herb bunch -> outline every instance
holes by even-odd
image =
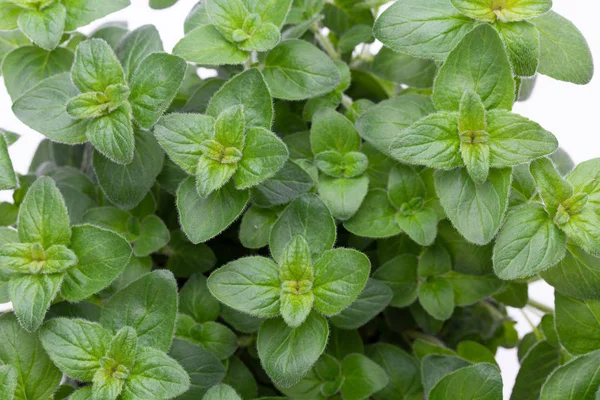
[[[591,81],[594,66],[586,41],[574,25],[551,10],[552,0],[399,0],[389,6],[386,0],[203,0],[192,9],[184,24],[185,35],[168,55],[153,25],[130,31],[124,23],[110,23],[85,36],[76,29],[130,5],[128,0],[0,0],[0,61],[13,112],[25,125],[44,135],[26,175],[15,174],[7,151],[20,135],[0,130],[0,190],[14,190],[13,203],[0,203],[0,302],[12,301],[12,311],[0,315],[0,398],[9,400],[290,399],[294,400],[503,399],[503,381],[494,356],[499,348],[517,348],[520,366],[511,400],[598,400],[600,393],[600,158],[574,166],[550,131],[511,110],[515,102],[528,99],[538,74],[579,85]],[[542,278],[556,289],[554,309],[528,299],[528,284]],[[519,338],[507,307],[541,315],[541,323]],[[151,8],[171,7],[177,0],[150,0]],[[201,80],[197,68],[214,69],[216,77]],[[375,38],[384,45],[376,53]]]

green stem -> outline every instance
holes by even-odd
[[[537,327],[538,326],[535,326],[527,314],[523,309],[520,309],[520,311],[532,329],[532,330],[538,339],[538,340],[542,340],[543,339],[543,335],[542,334]]]
[[[553,308],[550,307],[542,303],[536,301],[532,299],[528,299],[527,305],[540,311],[546,314],[553,314],[554,312]]]
[[[331,59],[335,60],[339,60],[340,56],[335,47],[331,42],[327,36],[323,35],[321,29],[317,23],[314,23],[312,29],[316,39],[324,50],[325,50]]]
[[[352,98],[351,98],[345,94],[343,94],[342,99],[342,104],[346,109],[350,109],[352,107],[353,103],[353,102]]]

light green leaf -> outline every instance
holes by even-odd
[[[324,109],[319,111],[313,116],[310,137],[311,147],[314,155],[327,151],[336,151],[343,155],[350,152],[360,151],[361,143],[360,137],[354,126],[354,124],[345,117],[334,110],[328,109]]]
[[[481,363],[460,369],[442,378],[434,387],[431,391],[429,398],[432,400],[468,400],[482,399],[489,400],[500,400],[503,398],[502,393],[502,378],[498,367],[487,363]]]
[[[67,11],[67,21],[65,30],[70,31],[74,30],[79,27],[86,25],[96,20],[130,5],[130,0],[110,0],[99,2],[92,0],[61,0]]]
[[[274,134],[263,128],[257,127],[247,131],[244,148],[242,154],[242,159],[238,162],[238,167],[233,178],[236,186],[240,190],[248,188],[256,185],[275,175],[283,166],[288,159],[289,153],[285,144]]]
[[[261,72],[254,67],[235,76],[226,82],[221,88],[211,99],[206,111],[207,115],[217,118],[222,112],[231,107],[239,105],[243,105],[246,128],[262,127],[270,131],[273,119],[273,106],[270,92],[263,77]]]
[[[336,238],[336,230],[335,223],[329,211],[325,205],[316,195],[308,194],[299,197],[288,205],[271,230],[270,239],[270,249],[274,259],[277,261],[281,258],[283,251],[288,242],[294,237],[299,235],[304,237],[308,242],[312,257],[316,258],[324,252],[332,248]]]
[[[72,81],[81,92],[104,92],[108,86],[120,84],[125,85],[126,83],[122,67],[114,52],[107,42],[101,39],[89,39],[79,44],[75,54],[75,60],[71,72]]]
[[[214,130],[215,120],[208,116],[197,114],[179,114],[175,113],[166,115],[159,120],[154,129],[154,133],[159,143],[171,159],[180,167],[189,174],[195,175],[198,161],[203,152],[203,148],[200,144],[214,136]]]
[[[248,52],[241,50],[233,43],[229,41],[212,25],[204,25],[192,30],[186,34],[186,36],[177,43],[173,50],[173,54],[181,57],[187,61],[203,65],[208,65],[241,64],[247,60],[248,56]]]
[[[177,207],[179,212],[182,228],[192,243],[197,244],[207,241],[220,233],[230,225],[240,216],[249,200],[249,191],[237,191],[231,183],[223,187],[204,199],[200,197],[195,187],[194,179],[191,177],[182,182],[177,192]],[[205,218],[208,214],[212,218]]]
[[[245,212],[241,222],[239,237],[240,241],[245,248],[254,249],[258,249],[267,246],[268,244],[271,229],[277,219],[277,213],[270,209],[252,206]]]
[[[574,355],[580,355],[600,349],[600,301],[596,300],[583,300],[565,296],[556,292],[555,301],[556,331],[559,337],[560,343],[568,352]]]
[[[99,324],[81,319],[53,318],[44,324],[40,331],[40,340],[46,351],[52,360],[61,370],[71,377],[89,383],[100,366],[100,359],[104,357],[110,346],[111,337],[107,331]]]
[[[325,176],[321,176],[319,180],[318,190],[319,196],[329,209],[333,217],[343,221],[347,220],[356,214],[368,193],[369,183],[369,178],[366,176],[361,176],[354,178],[332,178]]]
[[[467,90],[474,90],[480,97],[487,109],[499,108],[509,110],[511,109],[515,98],[515,85],[512,75],[512,69],[502,41],[495,30],[488,25],[481,25],[468,34],[449,55],[446,61],[440,69],[435,81],[433,99],[436,106],[439,110],[457,111],[463,94]]]
[[[280,304],[279,299],[281,284],[279,277],[279,267],[270,259],[263,257],[246,257],[231,262],[213,272],[207,281],[208,287],[213,295],[222,303],[237,310],[256,316],[269,318],[279,315]]]
[[[68,73],[61,73],[44,80],[15,100],[12,109],[17,117],[28,126],[56,142],[72,144],[83,143],[87,141],[85,134],[88,121],[74,118],[69,115],[66,109],[68,101],[79,94]]]
[[[162,42],[158,31],[153,25],[144,25],[125,35],[121,40],[115,50],[116,54],[120,61],[124,71],[126,81],[130,81],[134,73],[138,68],[146,57],[153,53],[159,53],[164,51]]]
[[[94,153],[93,162],[94,171],[100,186],[104,193],[112,203],[125,210],[129,210],[141,203],[153,186],[157,177],[162,170],[164,159],[164,154],[156,140],[150,132],[138,130],[135,134],[135,148],[132,161],[126,165],[115,163],[97,152]]]
[[[202,398],[202,400],[241,400],[241,397],[237,393],[231,386],[221,383],[210,388]]]
[[[0,30],[6,31],[18,29],[18,18],[23,10],[22,8],[11,2],[2,2],[0,5],[0,13],[3,17],[0,21]]]
[[[190,385],[190,378],[184,369],[174,360],[162,352],[153,348],[143,347],[138,347],[135,358],[135,364],[131,372],[124,385],[122,395],[123,400],[141,400],[154,397],[163,398],[175,397],[187,391]]]
[[[552,372],[543,386],[540,396],[540,400],[579,400],[588,399],[593,400],[598,398],[598,388],[600,384],[600,375],[599,371],[600,359],[600,351],[595,351],[572,360],[561,366]]]
[[[430,315],[439,320],[446,320],[450,318],[454,310],[455,304],[453,286],[449,281],[442,278],[431,278],[419,285],[419,302]]]
[[[550,11],[544,15],[532,20],[540,34],[541,57],[538,72],[556,79],[577,84],[586,84],[591,81],[594,71],[593,61],[589,46],[580,31],[570,21],[554,12]]]
[[[39,243],[45,248],[55,245],[69,245],[71,238],[71,230],[67,210],[62,195],[51,178],[47,177],[42,177],[37,180],[29,189],[21,205],[17,224],[20,241],[24,243]]]
[[[227,184],[235,173],[237,168],[237,163],[225,163],[215,160],[204,154],[199,159],[197,163],[196,180],[196,189],[199,195],[204,199]],[[221,146],[224,151],[225,149]]]
[[[395,98],[386,100],[370,108],[360,117],[356,123],[356,127],[361,137],[385,155],[390,155],[390,145],[395,142],[398,132],[402,131],[410,126],[422,118],[436,111],[430,97],[414,94],[408,94]]]
[[[493,25],[500,35],[506,47],[513,69],[514,74],[518,76],[529,77],[536,75],[540,58],[540,35],[536,27],[532,23],[525,21],[504,23],[500,21]]]
[[[58,48],[50,52],[35,46],[24,46],[16,49],[7,54],[2,63],[2,73],[4,77],[6,88],[10,96],[14,100],[45,79],[54,75],[65,72],[69,72],[74,58],[73,53],[69,50],[62,48]]]
[[[421,356],[421,372],[425,395],[429,396],[430,392],[441,379],[455,371],[470,365],[468,361],[458,357],[453,351],[429,342],[425,342],[423,339],[419,339],[412,348],[419,358],[418,346],[426,344],[426,348],[429,352]]]
[[[210,321],[202,324],[196,324],[189,329],[189,337],[185,337],[192,342],[200,345],[221,360],[224,360],[232,356],[236,350],[238,345],[238,341],[236,335],[228,328],[224,325]]]
[[[265,0],[261,1],[249,0],[245,0],[245,5],[249,12],[259,14],[263,22],[268,22],[273,24],[280,28],[282,27],[287,17],[293,2],[292,0]]]
[[[75,391],[69,398],[69,400],[93,400],[92,393],[92,386],[88,385],[80,388]]]
[[[483,0],[452,0],[452,4],[461,12],[470,17],[488,22],[496,22],[496,20],[507,22],[510,21],[519,21],[536,17],[549,11],[552,6],[552,0],[511,0],[505,1]]]
[[[424,117],[406,129],[396,132],[395,139],[388,150],[392,157],[404,163],[422,165],[438,169],[451,169],[463,165],[460,150],[460,137],[458,133],[458,114],[454,112],[441,112]]]
[[[304,293],[287,292],[282,289],[280,306],[281,316],[289,327],[296,328],[302,325],[312,310],[315,297],[311,291]],[[282,285],[287,284],[284,281]]]
[[[516,279],[530,276],[549,268],[558,263],[565,255],[566,237],[552,221],[541,205],[530,204],[520,207],[509,214],[496,240],[493,257],[494,263],[494,270],[501,279]]]
[[[402,231],[396,222],[395,217],[397,210],[390,202],[387,192],[379,189],[375,189],[368,192],[361,206],[354,216],[348,220],[344,222],[344,227],[352,233],[359,236],[375,238],[384,238],[398,235]]]
[[[509,192],[511,181],[511,169],[492,169],[486,182],[482,184],[476,184],[469,176],[466,170],[462,168],[449,171],[437,171],[435,177],[435,186],[442,205],[448,217],[456,229],[470,242],[480,245],[488,244],[497,233],[504,218],[508,204]]]
[[[600,232],[597,230],[600,223],[600,216],[595,208],[588,206],[582,209],[579,213],[574,214],[569,217],[569,221],[560,227],[567,235],[572,240],[585,251],[595,256],[600,256]]]
[[[42,48],[49,51],[54,49],[59,43],[62,37],[65,27],[66,19],[67,15],[65,6],[58,2],[55,2],[42,9],[36,10],[25,10],[20,13],[18,19],[18,25],[22,32],[28,37],[37,45]]]
[[[281,43],[267,54],[263,71],[265,79],[274,97],[286,100],[303,100],[325,94],[332,91],[339,85],[341,77],[336,66],[326,54],[304,40],[288,40]]]
[[[0,365],[0,395],[3,399],[10,400],[14,400],[15,390],[16,392],[17,380],[18,377],[16,369],[10,365]]]
[[[0,340],[3,344],[0,348],[0,365],[4,364],[12,366],[16,371],[18,376],[14,393],[16,399],[44,400],[49,398],[58,387],[63,374],[54,365],[44,350],[36,333],[28,333],[21,327],[13,313],[4,313],[0,318]]]
[[[85,118],[98,118],[108,113],[109,107],[108,98],[104,93],[96,92],[86,92],[88,93],[83,93],[73,98],[68,102],[66,107],[67,111],[72,117],[84,119]]]
[[[127,103],[125,103],[111,113],[92,120],[87,127],[86,132],[86,136],[95,149],[115,163],[126,165],[132,162],[134,158],[135,143],[133,126],[131,120],[131,106]]]
[[[591,299],[600,300],[600,259],[591,255],[574,245],[567,244],[567,252],[565,257],[555,266],[544,271],[540,274],[544,280],[554,287],[560,293],[573,297],[584,299]]]
[[[533,161],[530,165],[530,171],[535,181],[536,186],[543,201],[546,209],[553,219],[561,204],[573,196],[574,192],[573,186],[566,180],[561,175],[552,161],[548,157]]]
[[[157,270],[141,277],[115,294],[105,303],[100,320],[103,326],[115,333],[124,326],[131,326],[137,331],[139,346],[149,346],[164,351],[169,349],[174,331],[178,304],[177,284],[171,272],[164,270]],[[138,363],[136,358],[136,368]]]
[[[18,180],[13,168],[12,162],[9,155],[8,151],[8,147],[5,136],[0,131],[0,190],[16,189],[19,185]]]
[[[475,25],[475,21],[461,14],[447,0],[430,0],[425,8],[420,0],[397,1],[381,15],[374,25],[374,36],[391,49],[398,52],[425,58],[432,58],[442,62],[450,52]]]
[[[238,43],[238,47],[240,50],[249,51],[265,52],[274,48],[279,43],[281,36],[278,27],[270,23],[263,23],[249,38]]]
[[[150,129],[158,120],[170,105],[182,84],[187,66],[184,60],[179,57],[163,53],[155,53],[148,56],[140,62],[139,66],[134,72],[130,80],[131,94],[129,100],[131,104],[133,117],[138,125],[145,129]]]
[[[375,270],[372,278],[381,281],[391,288],[394,294],[390,304],[391,306],[400,308],[405,307],[411,304],[417,299],[419,279],[417,274],[418,268],[418,259],[412,255],[405,254],[393,258]]]
[[[314,312],[309,315],[304,324],[296,328],[289,328],[282,319],[271,319],[264,321],[258,333],[257,346],[259,356],[264,369],[277,386],[289,387],[299,382],[302,378],[312,367],[324,350],[328,339],[329,329],[326,319],[318,313]]]
[[[387,373],[378,364],[361,354],[352,354],[343,359],[341,366],[342,370],[341,372],[344,379],[341,389],[341,393],[344,399],[349,400],[360,400],[369,398],[370,396],[386,387],[389,381]]]
[[[245,23],[245,19],[249,16],[249,12],[246,8],[244,2],[241,0],[212,0],[206,4],[206,10],[213,24],[229,41],[238,42],[234,40],[234,32],[239,29],[242,28]]]
[[[0,249],[0,263],[16,272],[26,274],[53,274],[63,272],[64,270],[77,264],[78,260],[76,255],[64,245],[53,245],[45,249],[38,243],[12,243],[3,245]]]
[[[395,220],[399,227],[415,242],[423,246],[428,246],[433,243],[437,235],[437,230],[438,216],[436,212],[429,208],[424,208],[413,213],[407,213],[406,215],[401,211],[396,214]]]
[[[487,121],[487,126],[486,130],[489,134],[490,162],[492,168],[501,168],[518,165],[553,153],[558,149],[558,142],[555,136],[536,123],[519,115],[501,110],[493,110],[486,113]]]
[[[332,316],[330,320],[333,325],[339,328],[344,329],[347,335],[347,330],[351,330],[360,328],[378,315],[389,305],[393,295],[392,290],[385,284],[374,279],[369,279],[366,285],[355,301],[349,306],[336,315]],[[346,351],[351,352],[351,349],[346,349]]]

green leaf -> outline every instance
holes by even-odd
[[[393,295],[392,290],[384,284],[374,279],[369,279],[366,285],[355,301],[349,306],[336,315],[330,318],[333,325],[342,329],[348,330],[357,329],[366,324],[385,309],[389,305]]]
[[[360,151],[361,143],[360,137],[354,126],[354,124],[345,117],[334,110],[328,109],[324,109],[319,111],[313,116],[310,137],[311,147],[314,155],[327,151],[336,151],[343,155],[350,152]]]
[[[83,143],[87,141],[85,133],[88,121],[75,119],[68,114],[66,107],[69,100],[79,94],[68,73],[61,73],[53,76],[42,81],[13,102],[12,110],[19,119],[28,126],[54,141],[71,144]]]
[[[289,11],[292,6],[293,1],[289,0],[272,0],[254,1],[250,0],[245,2],[247,8],[249,12],[259,14],[263,22],[268,22],[273,24],[279,28],[281,28],[286,20]]]
[[[555,288],[559,292],[568,296],[584,299],[591,299],[600,300],[600,260],[584,251],[578,247],[567,243],[567,252],[565,257],[555,266],[540,273],[543,279]]]
[[[62,48],[58,48],[50,52],[35,46],[23,46],[8,53],[4,59],[2,65],[2,70],[7,90],[13,101],[46,78],[60,73],[69,72],[74,58],[73,53],[69,50]]]
[[[390,304],[393,307],[405,307],[413,303],[417,298],[419,281],[417,272],[418,270],[418,261],[416,257],[411,255],[405,254],[393,258],[375,270],[373,278],[384,283],[392,289],[394,295]]]
[[[596,350],[600,349],[600,301],[596,300],[583,300],[565,296],[561,294],[557,293],[555,299],[556,330],[559,337],[560,343],[568,352],[574,355],[581,355]]]
[[[72,117],[84,119],[85,118],[98,118],[108,113],[109,105],[107,96],[103,93],[97,92],[90,92],[86,93],[83,93],[71,99],[67,104],[67,111]]]
[[[437,71],[437,67],[434,61],[408,55],[396,52],[388,48],[384,47],[378,52],[373,61],[373,72],[384,79],[400,84],[405,84],[411,87],[422,88],[432,88],[435,75]]]
[[[378,189],[369,191],[357,213],[351,218],[344,222],[344,227],[352,233],[359,236],[377,238],[384,238],[398,235],[402,231],[395,220],[397,209],[391,204],[386,191]]]
[[[460,150],[460,137],[458,133],[458,115],[454,112],[441,112],[424,117],[406,129],[396,133],[388,151],[392,157],[404,163],[422,165],[438,169],[451,169],[463,165]]]
[[[368,258],[363,254],[355,250],[347,249],[334,249],[324,253],[314,266],[314,273],[313,292],[315,296],[315,308],[324,314],[329,316],[337,314],[347,307],[356,299],[363,289],[366,283],[370,273],[370,263]]]
[[[70,31],[74,30],[79,27],[86,25],[96,20],[130,5],[130,0],[114,0],[98,2],[91,0],[61,0],[67,11],[67,21],[65,30]]]
[[[580,31],[570,21],[554,12],[550,11],[544,15],[532,20],[540,34],[540,42],[541,52],[538,72],[556,79],[577,84],[586,84],[591,81],[594,71],[593,61],[589,46]]]
[[[163,166],[164,154],[153,135],[146,131],[137,130],[135,134],[135,148],[132,161],[126,165],[116,163],[98,153],[94,153],[93,162],[94,171],[100,186],[104,193],[112,203],[125,210],[129,210],[141,203],[152,187]]]
[[[0,364],[6,364],[11,366],[16,370],[18,378],[16,383],[15,398],[40,400],[49,398],[59,385],[63,374],[53,364],[39,341],[37,334],[27,332],[20,326],[13,313],[5,313],[0,318],[0,340],[3,344],[0,348]]]
[[[278,27],[270,23],[264,23],[258,27],[251,37],[238,43],[238,48],[241,50],[263,52],[273,49],[280,41],[281,37]]]
[[[360,117],[356,123],[356,127],[361,137],[385,155],[390,155],[390,145],[395,142],[398,132],[402,131],[407,128],[420,119],[436,111],[430,97],[414,94],[407,94],[399,97],[383,101],[375,106],[371,107]]]
[[[257,206],[251,206],[244,214],[241,221],[239,237],[240,241],[245,248],[254,249],[258,249],[268,245],[271,228],[275,223],[277,219],[277,213],[270,209],[255,207]]]
[[[238,42],[237,40],[234,40],[234,32],[239,29],[245,24],[245,19],[250,14],[242,0],[212,0],[206,4],[206,10],[210,19],[214,25],[229,41]]]
[[[0,365],[0,394],[4,399],[9,400],[14,400],[14,397],[17,384],[17,379],[18,377],[16,369],[10,365]]]
[[[433,400],[473,400],[477,399],[502,400],[502,378],[498,367],[485,363],[478,364],[460,369],[442,378],[430,392],[430,399]],[[460,390],[455,389],[460,388]]]
[[[430,315],[439,320],[448,320],[453,313],[455,304],[454,293],[452,284],[448,280],[441,278],[431,278],[419,285],[419,302]]]
[[[59,43],[64,33],[67,14],[66,9],[61,3],[55,2],[42,9],[36,10],[27,10],[20,13],[18,19],[18,25],[22,32],[28,37],[37,45],[42,48],[49,51],[54,49]]]
[[[362,176],[355,178],[332,178],[325,176],[321,176],[319,182],[318,188],[319,196],[330,210],[333,217],[342,221],[347,220],[356,214],[368,193],[369,180],[367,176]]]
[[[361,400],[369,397],[387,386],[389,379],[387,373],[378,364],[361,354],[351,354],[344,359],[341,364],[344,381],[341,388],[341,393],[344,399],[351,400]]]
[[[532,23],[524,21],[510,23],[497,22],[494,27],[500,35],[506,47],[513,69],[514,75],[525,77],[530,77],[535,75],[538,68],[540,57],[540,33]]]
[[[223,382],[232,386],[244,398],[256,398],[258,389],[256,380],[248,367],[239,358],[234,356],[229,359],[227,374]]]
[[[222,381],[225,376],[225,369],[220,361],[213,355],[199,346],[186,341],[175,338],[169,351],[169,356],[176,360],[184,369],[190,377],[190,389],[178,397],[183,400],[196,400],[205,394],[208,389]]]
[[[438,216],[435,211],[429,208],[423,208],[422,210],[406,215],[401,211],[395,215],[395,220],[399,227],[413,240],[417,243],[423,246],[428,246],[433,243],[437,235],[437,228]]]
[[[153,53],[159,53],[164,51],[162,42],[158,31],[153,25],[144,25],[125,35],[121,40],[115,50],[117,56],[120,61],[124,71],[126,81],[130,81],[135,72],[146,57]]]
[[[435,187],[443,207],[448,217],[456,229],[470,242],[480,245],[488,244],[497,233],[503,220],[507,209],[511,179],[511,169],[492,169],[486,182],[482,184],[476,184],[469,176],[464,168],[448,171],[437,171],[435,177]]]
[[[503,44],[495,30],[488,25],[481,25],[465,36],[458,46],[450,53],[446,61],[440,69],[435,81],[433,99],[438,110],[458,111],[460,101],[465,91],[472,90],[478,94],[487,109],[499,108],[508,110],[512,108],[515,96],[515,85],[512,75],[512,69]]]
[[[172,53],[181,57],[187,61],[203,65],[215,65],[242,64],[248,59],[248,52],[239,49],[235,44],[229,41],[212,25],[205,25],[194,29],[187,33],[175,46]]]
[[[196,189],[199,195],[204,198],[223,187],[232,177],[236,171],[237,165],[235,164],[226,164],[212,159],[205,155],[202,155],[197,163],[196,184]]]
[[[166,352],[170,346],[174,330],[178,304],[177,285],[173,276],[169,271],[158,270],[141,277],[115,294],[105,303],[100,320],[103,326],[115,333],[124,326],[131,326],[137,331],[139,346],[147,346],[156,348]],[[136,368],[138,363],[136,358]]]
[[[134,158],[135,146],[135,142],[133,126],[131,120],[131,106],[127,103],[125,103],[109,114],[103,116],[92,120],[87,127],[86,132],[86,137],[97,151],[115,163],[126,165],[132,162]]]
[[[187,373],[176,361],[157,349],[145,347],[138,347],[135,358],[135,363],[128,378],[127,379],[123,388],[122,396],[124,400],[140,400],[154,397],[163,398],[175,397],[187,391],[190,385],[190,379]]]
[[[398,52],[412,55],[423,58],[432,58],[442,62],[450,52],[475,25],[474,21],[458,12],[447,0],[436,0],[428,2],[427,7],[423,7],[423,3],[418,0],[410,0],[397,2],[386,10],[378,19],[374,26],[374,36],[391,49]]]
[[[553,153],[558,149],[558,142],[555,136],[536,123],[519,115],[501,110],[493,110],[486,113],[487,126],[485,130],[489,133],[490,163],[492,168],[501,168],[518,165]]]
[[[180,301],[179,308],[180,312],[184,313],[194,318],[195,321],[199,323],[216,320],[220,311],[219,303],[210,292],[207,285],[207,280],[202,274],[195,274],[189,279],[181,289],[180,294]]]
[[[0,262],[6,267],[11,269],[16,272],[26,274],[53,274],[62,272],[68,268],[76,265],[78,261],[76,255],[64,245],[53,245],[45,249],[38,243],[12,243],[0,247]]]
[[[21,205],[18,220],[19,240],[24,243],[39,243],[45,248],[55,245],[69,245],[71,238],[71,229],[69,223],[69,219],[63,197],[52,179],[47,177],[41,177],[29,189]]]
[[[237,393],[231,386],[224,384],[218,384],[209,389],[206,393],[202,398],[202,400],[241,400],[241,397]]]
[[[452,3],[459,11],[472,18],[488,22],[505,21],[518,21],[533,18],[548,12],[552,6],[552,0],[538,0],[534,1],[528,0],[512,0],[500,2],[481,0],[452,0]]]
[[[513,389],[510,400],[531,399],[538,399],[543,385],[546,381],[549,374],[559,366],[560,362],[560,350],[544,340],[537,343],[531,348],[521,360],[521,367],[518,373]]]
[[[281,282],[281,314],[288,326],[295,328],[301,325],[305,320],[312,309],[315,298],[315,288],[314,283],[313,268],[308,244],[302,236],[296,236],[285,246],[280,262],[279,278]]]
[[[597,390],[600,384],[600,375],[598,371],[600,363],[600,351],[596,351],[576,358],[561,366],[552,372],[543,386],[540,396],[540,400],[556,400],[597,399],[598,394]]]
[[[438,347],[435,345],[430,344],[431,348],[434,352],[426,354],[421,361],[421,372],[425,395],[429,396],[430,392],[441,379],[455,371],[462,369],[470,365],[470,363],[463,359],[458,357],[450,350],[447,350],[452,354],[447,354],[443,351],[444,347]],[[428,342],[420,342],[424,344]]]
[[[171,239],[165,250],[169,252],[170,256],[166,267],[171,270],[177,278],[188,277],[197,272],[205,272],[213,269],[216,263],[216,257],[212,250],[205,244],[200,244],[194,245],[189,241],[183,232],[177,230],[171,232]]]
[[[419,258],[418,269],[418,273],[420,277],[427,277],[431,276],[433,277],[443,275],[451,271],[452,267],[452,262],[449,254],[443,246],[438,245],[434,245],[426,248]]]
[[[195,175],[197,166],[198,160],[203,153],[203,148],[200,144],[214,136],[214,130],[215,120],[208,116],[197,114],[179,114],[175,113],[166,115],[162,117],[155,127],[154,132],[159,143],[171,159],[180,167],[189,174]]]
[[[224,304],[237,310],[260,317],[274,317],[278,315],[280,307],[279,298],[281,287],[279,276],[279,267],[270,259],[263,257],[246,257],[231,262],[213,272],[207,282],[212,295]]]
[[[566,236],[552,221],[541,205],[530,204],[520,207],[509,214],[496,240],[493,257],[494,263],[494,271],[500,278],[505,280],[522,278],[530,276],[549,268],[558,263],[565,255]]]
[[[317,313],[313,312],[309,315],[304,324],[296,328],[289,328],[282,319],[271,319],[264,321],[258,333],[257,346],[259,356],[264,369],[276,385],[283,387],[289,387],[299,382],[302,378],[312,367],[324,350],[326,345],[329,333],[329,329],[326,319]]]
[[[196,324],[189,329],[189,337],[184,337],[192,342],[200,345],[221,360],[225,360],[233,355],[237,348],[238,343],[236,335],[227,327],[219,323],[210,321],[202,324]]]
[[[281,43],[267,54],[263,71],[265,79],[270,88],[273,97],[288,100],[303,100],[325,94],[332,91],[339,85],[341,78],[337,67],[327,55],[314,46],[303,40],[288,40]]]
[[[129,99],[132,107],[132,114],[137,124],[144,129],[150,129],[158,120],[170,105],[182,84],[187,66],[184,60],[179,57],[163,53],[154,53],[143,59],[131,77],[131,95]]]
[[[133,251],[136,257],[144,257],[156,252],[165,246],[170,241],[170,233],[164,222],[158,217],[154,215],[149,215],[142,220],[140,227],[140,234],[133,243]]]
[[[91,382],[96,370],[100,368],[100,359],[106,355],[111,342],[111,335],[99,324],[81,319],[53,318],[44,324],[40,331],[40,340],[46,351],[52,360],[61,370],[71,377],[86,382]]]
[[[206,111],[207,115],[217,118],[222,112],[231,107],[243,104],[244,110],[245,124],[247,128],[261,127],[270,131],[273,119],[273,106],[270,92],[263,77],[261,72],[254,67],[235,76],[226,82],[221,88],[211,99]]]
[[[336,230],[335,223],[329,211],[325,205],[316,195],[308,194],[299,197],[288,205],[271,230],[270,239],[270,249],[274,259],[277,261],[282,257],[283,250],[289,241],[294,237],[299,235],[304,237],[308,242],[312,257],[316,258],[324,252],[332,248],[336,238]]]
[[[0,190],[16,189],[19,185],[18,180],[13,168],[12,162],[9,155],[8,151],[8,147],[5,136],[0,132]]]
[[[255,186],[276,174],[283,166],[288,159],[289,153],[285,144],[274,134],[263,128],[258,127],[247,130],[244,148],[242,154],[242,159],[238,162],[238,167],[233,178],[236,186],[240,190]]]
[[[71,73],[72,81],[81,92],[103,92],[111,85],[126,84],[122,67],[114,52],[107,42],[101,39],[89,39],[79,44],[77,48]]]
[[[92,386],[88,385],[89,386],[84,386],[76,390],[69,398],[69,400],[93,400],[92,395]]]
[[[297,163],[289,160],[274,176],[252,189],[253,199],[258,207],[269,207],[286,204],[311,190],[315,184],[313,177],[307,171]]]
[[[0,5],[0,12],[3,17],[0,21],[0,30],[14,30],[18,29],[18,18],[23,10],[22,8],[11,2],[2,2]]]
[[[535,180],[536,186],[547,210],[551,217],[554,217],[560,205],[573,196],[574,192],[573,186],[567,181],[563,177],[557,170],[553,162],[547,158],[536,160],[530,164],[530,171]]]
[[[214,192],[209,196],[203,199],[198,194],[195,187],[194,179],[190,177],[181,183],[177,193],[177,207],[179,211],[180,221],[182,228],[192,243],[196,244],[205,242],[222,232],[238,218],[246,206],[249,200],[249,191],[237,191],[231,183]],[[205,218],[206,215],[211,215],[211,218]]]
[[[366,352],[369,357],[383,368],[390,379],[386,387],[372,395],[375,400],[384,400],[400,396],[405,398],[422,390],[419,364],[416,358],[397,347],[387,343],[377,343],[367,347]]]
[[[503,289],[505,283],[492,275],[486,275],[482,276],[463,274],[453,271],[443,277],[453,285],[455,305],[462,307],[472,305],[494,294]]]

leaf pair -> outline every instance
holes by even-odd
[[[206,65],[241,64],[248,58],[248,53],[254,51],[263,52],[274,48],[279,42],[281,37],[280,30],[285,20],[291,5],[291,0],[262,2],[258,1],[226,0],[211,0],[195,9],[196,15],[202,15],[203,23],[195,25],[175,47],[174,54],[180,55],[188,61]]]
[[[260,317],[271,318],[281,315],[287,324],[293,328],[302,325],[313,308],[322,313],[329,316],[337,314],[352,303],[364,287],[370,271],[370,263],[364,255],[356,251],[347,249],[328,250],[313,264],[308,243],[302,236],[296,236],[286,246],[280,258],[279,265],[265,257],[249,257],[234,261],[214,272],[208,280],[208,286],[215,297],[224,304],[243,312]]]
[[[545,158],[533,162],[530,168],[543,204],[537,203],[525,204],[510,213],[496,241],[494,249],[494,270],[501,279],[515,279],[532,275],[552,267],[564,258],[568,238],[584,250],[594,256],[600,255],[600,232],[597,228],[600,216],[598,198],[597,177],[599,164],[597,158],[581,164],[564,179],[550,160]]]
[[[35,331],[42,322],[49,306],[59,291],[68,300],[77,301],[88,297],[107,286],[123,271],[131,256],[131,249],[128,243],[116,233],[100,228],[88,225],[70,227],[68,213],[62,196],[51,178],[44,177],[37,180],[29,189],[21,205],[18,220],[18,240],[7,243],[0,247],[0,263],[10,268],[10,296],[15,312],[24,328],[29,331]]]
[[[376,22],[374,28],[374,36],[396,52],[444,61],[459,42],[482,23],[496,30],[501,38],[515,74],[519,76],[532,76],[539,72],[554,78],[579,84],[585,84],[591,80],[594,68],[590,50],[581,33],[570,21],[551,11],[552,4],[551,0],[533,1],[477,0],[436,0],[423,7],[418,0],[399,1],[384,12]]]

